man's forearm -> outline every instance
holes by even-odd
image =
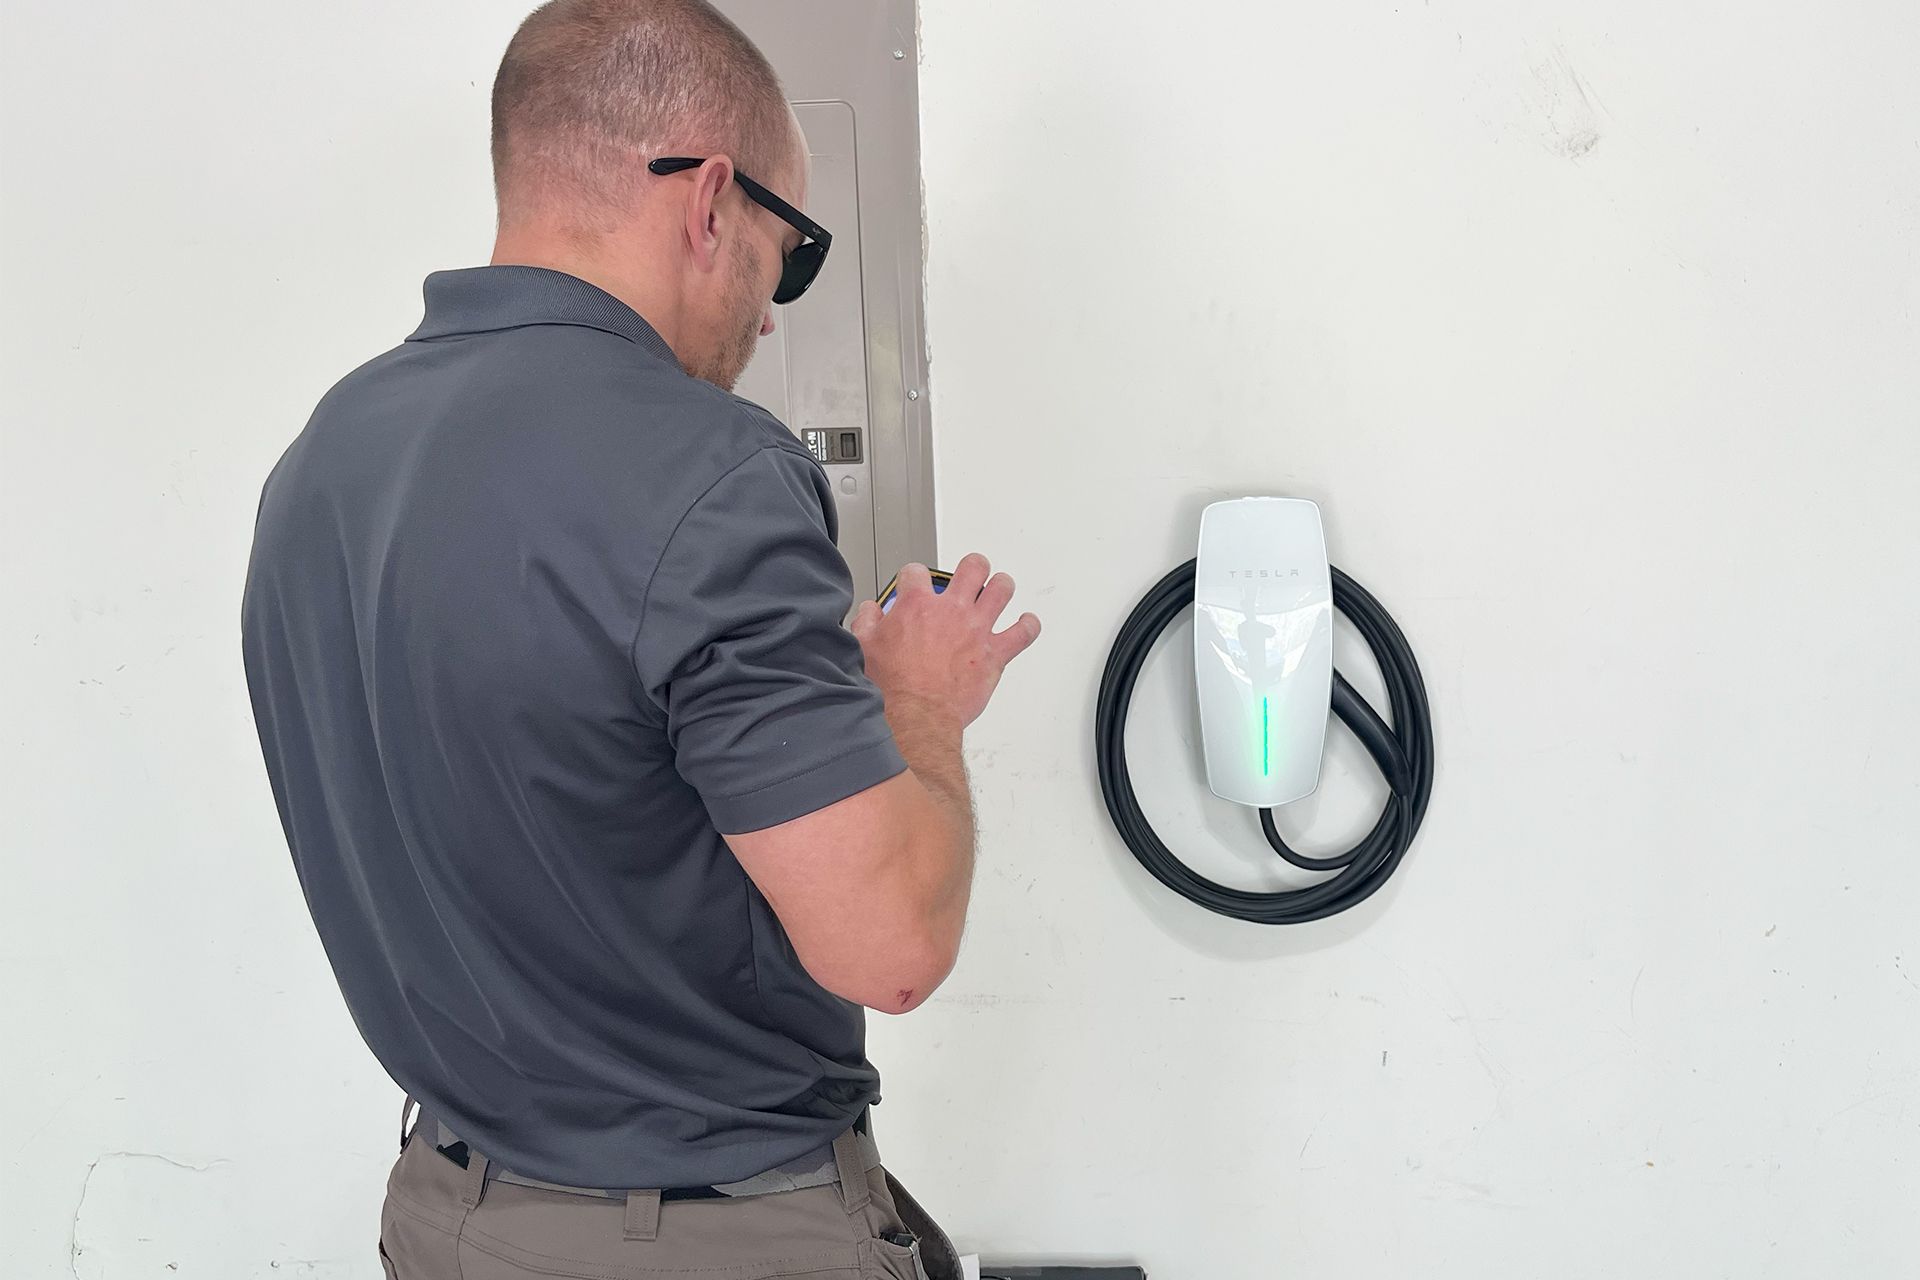
[[[962,730],[956,721],[937,712],[931,705],[909,698],[891,696],[886,699],[886,715],[900,749],[914,775],[963,830],[967,843],[971,845],[973,817],[971,796],[961,748]]]
[[[972,879],[975,830],[972,799],[961,747],[962,726],[933,706],[908,698],[888,697],[885,712],[907,766],[927,792],[942,820],[942,838],[916,842],[916,850],[924,860],[930,910],[951,928],[956,942],[964,920]]]

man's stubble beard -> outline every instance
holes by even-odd
[[[695,375],[731,393],[756,351],[764,304],[759,298],[760,259],[756,250],[743,243],[735,255],[729,273],[729,313],[741,316],[704,369],[689,370]]]

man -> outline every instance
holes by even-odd
[[[864,1052],[864,1009],[905,1012],[922,1003],[953,966],[970,890],[973,825],[959,742],[1010,661],[1039,633],[1031,614],[995,632],[1014,586],[972,555],[937,596],[924,566],[907,566],[895,608],[854,604],[823,473],[779,422],[728,393],[781,302],[799,295],[819,268],[829,236],[804,217],[808,153],[772,69],[741,33],[701,0],[554,0],[528,18],[505,53],[492,98],[499,235],[491,266],[431,275],[419,330],[333,387],[265,485],[243,611],[246,664],[263,750],[304,894],[357,1025],[381,1063],[422,1109],[389,1184],[381,1254],[400,1279],[592,1275],[940,1276],[952,1268],[951,1247],[880,1167],[866,1120],[878,1079]]]

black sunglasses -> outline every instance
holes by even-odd
[[[780,197],[736,169],[733,176],[751,199],[809,238],[785,256],[782,275],[772,298],[773,303],[784,305],[801,297],[814,281],[825,261],[832,241],[831,234]],[[706,158],[667,157],[652,160],[647,167],[655,175],[665,176],[695,169],[705,163]]]

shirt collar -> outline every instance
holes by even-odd
[[[494,265],[431,273],[424,283],[425,317],[408,342],[545,324],[577,325],[617,335],[669,362],[678,363],[669,346],[639,314],[611,294],[577,277],[549,269],[517,265]]]

